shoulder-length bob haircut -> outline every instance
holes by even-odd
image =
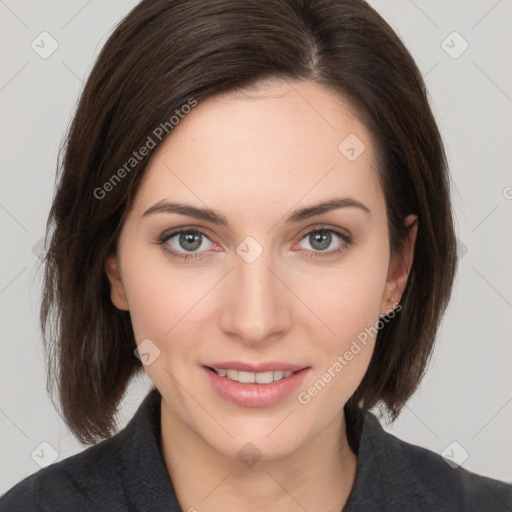
[[[117,310],[110,300],[110,285],[105,270],[106,257],[115,251],[120,230],[132,203],[151,154],[139,152],[137,164],[127,170],[126,164],[159,126],[169,126],[169,119],[185,106],[232,90],[249,88],[266,79],[314,80],[348,100],[372,135],[378,156],[378,172],[386,200],[391,252],[396,253],[405,239],[404,218],[412,212],[419,217],[414,259],[399,314],[379,329],[375,349],[365,377],[345,407],[367,409],[379,403],[395,419],[420,382],[431,355],[438,327],[450,296],[456,268],[456,245],[450,200],[450,183],[442,140],[430,108],[423,78],[400,38],[374,9],[362,0],[143,0],[119,23],[100,52],[84,88],[60,154],[55,193],[47,224],[41,323],[48,374],[47,388],[53,401],[57,387],[64,420],[82,444],[92,444],[115,433],[117,410],[131,378],[143,369],[134,352],[136,345],[128,311]]]

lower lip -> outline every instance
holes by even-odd
[[[217,393],[227,400],[238,405],[246,407],[266,407],[276,404],[291,393],[302,383],[309,368],[305,368],[296,372],[290,376],[268,384],[246,384],[231,380],[226,377],[221,377],[215,372],[203,366],[204,372]]]

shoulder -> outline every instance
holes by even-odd
[[[457,512],[512,512],[512,485],[476,474],[459,466],[453,467],[440,455],[422,447],[408,443],[385,431],[376,416],[366,411],[359,443],[358,470],[352,501],[355,507],[346,510],[371,510],[388,511],[409,509],[418,512],[437,510],[447,510]]]
[[[161,397],[156,387],[149,392],[128,424],[119,432],[112,437],[86,449],[80,453],[53,464],[22,480],[0,498],[0,511],[53,512],[76,510],[81,512],[104,511],[114,512],[167,510],[180,511],[159,446],[160,430],[160,403]]]
[[[122,481],[122,465],[123,431],[110,438],[90,447],[79,453],[40,470],[21,481],[4,494],[0,499],[0,512],[20,511],[33,512],[65,510],[76,510],[78,503],[82,512],[90,511],[103,510],[105,505],[104,498],[101,504],[95,501],[101,497],[109,496],[109,500],[112,504],[125,502]],[[109,510],[123,510],[112,506]]]
[[[443,498],[455,499],[462,506],[461,510],[474,511],[512,512],[512,485],[477,474],[457,465],[452,466],[440,455],[422,447],[417,446],[395,438],[400,449],[403,462],[402,470],[411,472],[417,486],[426,492]]]

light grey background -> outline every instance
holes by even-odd
[[[374,0],[370,2],[400,34],[423,72],[447,150],[454,183],[454,204],[460,248],[460,268],[451,304],[443,323],[433,358],[423,383],[395,425],[384,427],[406,441],[423,446],[460,463],[472,471],[512,482],[512,282],[512,175],[511,171],[512,115],[512,2],[508,0],[437,1],[417,0]],[[0,0],[1,68],[0,72],[1,148],[0,218],[2,234],[0,286],[1,344],[0,433],[0,490],[1,494],[43,464],[62,459],[84,449],[69,432],[48,399],[45,387],[45,372],[38,321],[41,276],[37,272],[37,255],[51,202],[58,149],[72,115],[80,91],[96,55],[113,27],[138,2],[125,0],[56,0],[41,2],[34,0]],[[120,427],[132,416],[151,384],[145,376],[131,386],[122,408]],[[32,41],[40,53],[51,49],[49,36],[39,36],[45,30],[58,42],[58,49],[45,60],[31,48]]]

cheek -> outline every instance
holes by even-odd
[[[165,262],[165,258],[157,254],[154,248],[145,251],[134,246],[133,250],[126,251],[122,263],[123,267],[123,283],[128,300],[131,319],[136,339],[138,342],[146,338],[157,340],[162,340],[175,326],[186,311],[185,306],[190,303],[197,294],[197,289],[195,292],[173,276],[173,268]]]
[[[201,293],[190,291],[187,286],[181,286],[179,282],[173,281],[167,281],[169,285],[162,279],[153,280],[149,278],[140,281],[136,280],[131,282],[130,291],[130,316],[137,341],[147,338],[155,340],[159,345],[175,335],[177,331],[181,331],[186,323],[182,321],[194,304],[200,300]]]
[[[354,251],[337,269],[313,275],[307,284],[295,282],[295,289],[300,290],[298,295],[305,298],[307,303],[322,322],[329,329],[325,329],[326,339],[332,339],[332,344],[341,349],[364,329],[374,324],[379,320],[382,297],[385,286],[388,268],[387,245],[375,244],[365,247],[364,251]]]
[[[372,244],[365,245],[365,251],[359,251],[345,261],[337,272],[331,272],[323,278],[315,280],[315,285],[310,288],[308,303],[328,328],[322,329],[323,335],[314,337],[319,358],[310,377],[301,388],[302,395],[297,396],[299,403],[306,404],[315,401],[314,410],[326,403],[344,404],[356,389],[363,377],[372,356],[380,312],[380,307],[388,270],[387,244],[384,239]],[[307,291],[303,286],[301,293],[306,296]]]

